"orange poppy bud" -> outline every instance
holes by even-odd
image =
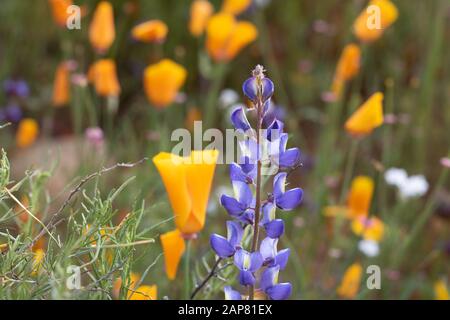
[[[345,123],[345,129],[351,134],[357,136],[363,136],[369,134],[376,128],[383,124],[383,107],[382,103],[384,95],[380,92],[377,92],[370,97],[364,104],[357,109]]]
[[[160,174],[166,189],[175,217],[175,223],[178,229],[184,234],[194,234],[202,230],[205,222],[206,210],[215,169],[218,156],[218,150],[207,150],[203,151],[192,151],[190,156],[182,157],[168,153],[161,152],[152,159]]]
[[[194,122],[197,121],[201,121],[202,119],[202,115],[201,111],[197,108],[193,107],[195,108],[189,108],[186,118],[185,123],[186,128],[187,128],[192,131],[194,128]]]
[[[149,286],[147,285],[143,285],[138,287],[135,291],[131,293],[130,297],[127,299],[132,300],[156,300],[157,298],[157,286],[155,285]]]
[[[362,42],[371,42],[376,40],[383,34],[384,30],[394,23],[398,17],[398,11],[395,5],[389,0],[372,0],[360,15],[356,19],[353,26],[354,33]]]
[[[61,27],[65,27],[66,25],[67,19],[68,17],[67,8],[73,4],[73,0],[49,0],[49,4],[50,4],[53,17],[54,20],[57,25]]]
[[[29,118],[26,118],[20,121],[16,135],[16,143],[19,148],[25,148],[33,144],[35,141],[39,133],[39,127],[37,122],[33,119]]]
[[[160,236],[160,238],[164,254],[165,264],[165,269],[167,277],[171,280],[175,279],[179,263],[182,256],[185,250],[185,244],[184,240],[180,231],[177,229],[166,233]]]
[[[132,29],[132,37],[136,40],[143,42],[149,43],[154,42],[160,43],[164,41],[168,32],[168,28],[166,24],[159,20],[151,20],[140,24],[136,26]]]
[[[94,13],[94,15],[89,28],[89,37],[91,44],[96,51],[100,53],[105,53],[111,46],[114,41],[115,37],[115,29],[113,8],[111,4],[107,1],[101,1],[98,5]]]
[[[235,57],[243,48],[255,40],[258,34],[256,27],[249,22],[238,22],[232,14],[222,12],[212,16],[208,23],[206,32],[207,34],[206,46],[209,54],[215,61],[222,61],[224,62],[229,61]]]
[[[70,71],[67,62],[63,62],[58,65],[55,75],[53,88],[53,92],[52,101],[54,106],[59,107],[68,104],[70,97]]]
[[[362,215],[367,216],[369,212],[371,204],[374,188],[374,184],[373,180],[369,177],[365,176],[359,176],[354,178],[352,182],[347,204],[349,211],[348,210],[349,217],[354,217]]]
[[[116,65],[113,59],[103,59],[94,63],[91,67],[88,73],[88,77],[89,81],[93,82],[96,91],[98,95],[103,96],[118,96],[121,90],[119,82],[117,76]]]
[[[144,87],[148,100],[157,108],[164,108],[171,104],[175,99],[180,89],[183,85],[187,76],[187,72],[185,68],[169,59],[164,59],[157,63],[147,67],[144,72]]]
[[[190,13],[189,28],[190,32],[193,36],[198,37],[203,34],[206,27],[208,21],[212,14],[214,10],[213,6],[209,1],[205,0],[194,0],[191,5],[190,9]]]
[[[384,225],[382,221],[375,217],[371,217],[359,216],[352,220],[351,228],[353,232],[358,236],[360,236],[366,240],[372,240],[378,242],[383,238],[384,232]]]
[[[338,63],[337,66],[333,81],[332,90],[336,97],[340,97],[342,92],[343,86],[345,82],[350,80],[356,76],[359,72],[360,67],[361,51],[358,45],[354,44],[348,44],[343,50]]]
[[[241,14],[243,12],[251,5],[252,1],[253,0],[224,0],[224,1],[222,5],[222,11],[223,11],[230,14],[237,15]]]
[[[362,276],[362,266],[358,263],[353,263],[345,272],[343,278],[340,285],[337,289],[337,293],[340,297],[345,298],[351,299],[355,297],[359,290]]]

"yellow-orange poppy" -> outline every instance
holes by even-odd
[[[39,273],[42,267],[44,261],[45,255],[45,254],[44,250],[39,248],[34,251],[33,252],[34,255],[33,260],[32,274],[35,275]]]
[[[207,32],[206,46],[209,54],[215,61],[220,61],[224,62],[229,61],[235,57],[243,48],[252,42],[257,38],[258,32],[255,26],[249,22],[237,21],[233,15],[225,12],[217,13],[209,19],[206,32]]]
[[[66,25],[67,19],[68,17],[67,8],[73,4],[73,0],[49,0],[49,2],[51,9],[53,18],[56,24],[61,27],[65,27]]]
[[[448,289],[446,284],[443,280],[439,280],[435,282],[433,286],[435,297],[436,300],[450,300],[450,297]]]
[[[378,242],[383,238],[384,232],[384,223],[380,219],[376,217],[371,217],[359,216],[354,218],[351,224],[351,228],[356,235],[360,236],[366,240],[372,240]]]
[[[20,148],[25,148],[33,144],[37,138],[39,134],[39,127],[37,122],[33,119],[29,118],[25,118],[20,121],[17,132],[16,133],[16,145]]]
[[[376,92],[361,106],[352,114],[345,124],[345,128],[347,132],[355,136],[362,136],[370,134],[373,130],[383,124],[383,104],[382,104],[384,96],[381,92]]]
[[[152,286],[146,285],[140,285],[135,291],[131,293],[128,299],[131,300],[157,300],[157,286],[155,285],[150,285]]]
[[[54,106],[57,107],[63,106],[69,103],[70,97],[70,72],[69,67],[67,62],[63,62],[58,65],[55,75],[53,88],[53,92],[52,101]]]
[[[357,45],[352,43],[345,46],[338,62],[333,81],[332,87],[332,91],[336,97],[340,97],[342,93],[343,87],[346,81],[348,81],[355,77],[359,72],[360,67],[361,53],[360,47]]]
[[[147,67],[144,72],[144,87],[148,100],[157,108],[164,108],[171,104],[175,99],[181,87],[183,86],[187,76],[187,72],[185,68],[169,59],[164,59],[157,63]]]
[[[235,15],[238,15],[245,11],[251,4],[253,0],[224,0],[222,4],[222,11]]]
[[[337,289],[337,293],[340,297],[344,298],[351,299],[355,297],[359,290],[362,276],[362,266],[358,263],[354,263],[346,270],[339,286]]]
[[[133,290],[136,288],[140,278],[139,274],[135,273],[131,272],[133,273],[130,273],[130,281],[128,285],[128,295],[129,297],[132,293],[132,289]],[[117,278],[114,282],[112,292],[114,297],[117,298],[119,297],[120,291],[122,284],[122,280],[121,278]]]
[[[354,33],[362,42],[371,42],[378,39],[383,34],[384,30],[394,23],[398,17],[398,10],[394,4],[389,0],[372,0],[356,19],[353,26]]]
[[[201,121],[202,119],[202,114],[201,112],[198,108],[194,107],[193,107],[188,109],[187,115],[185,121],[185,127],[191,131],[195,130],[194,129],[194,122],[197,121]]]
[[[101,1],[98,5],[94,13],[94,15],[89,28],[89,37],[91,44],[96,51],[100,53],[105,53],[111,46],[115,39],[115,31],[114,14],[112,5],[107,1]]]
[[[88,77],[89,81],[93,82],[96,91],[98,95],[103,96],[118,96],[121,90],[117,75],[116,65],[113,59],[101,59],[93,64],[90,68],[88,73]]]
[[[166,24],[159,20],[151,20],[142,23],[134,27],[131,32],[134,39],[142,42],[149,43],[154,42],[159,43],[163,42],[166,38],[168,32],[168,28]]]
[[[193,36],[198,37],[202,35],[206,27],[207,23],[209,19],[213,13],[214,9],[211,3],[207,0],[194,0],[191,5],[190,10],[189,31]]]
[[[165,269],[167,277],[171,280],[175,279],[178,268],[179,263],[181,258],[185,251],[185,242],[182,233],[177,229],[174,230],[161,235],[160,238],[164,254],[165,265]]]

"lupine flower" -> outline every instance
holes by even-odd
[[[145,92],[149,101],[157,108],[163,108],[173,103],[181,87],[183,86],[187,76],[187,72],[185,68],[169,59],[164,59],[157,63],[147,67],[144,72],[144,84]]]
[[[37,137],[39,133],[39,128],[38,124],[34,119],[28,118],[24,118],[24,119],[20,121],[16,134],[16,145],[20,148],[25,148],[33,144],[37,138]]]
[[[377,242],[372,240],[360,240],[358,244],[358,249],[364,254],[369,257],[374,257],[378,255],[379,253],[379,246]]]
[[[435,282],[433,287],[434,291],[435,299],[438,300],[450,300],[450,298],[449,291],[448,291],[446,283],[442,280],[439,280]]]
[[[354,218],[351,224],[351,227],[354,233],[359,236],[366,240],[371,240],[379,242],[383,238],[384,232],[384,225],[382,221],[376,217],[370,217],[360,216],[355,218]]]
[[[120,94],[121,90],[120,84],[118,80],[116,66],[114,60],[110,59],[101,59],[93,64],[90,68],[88,73],[88,77],[89,81],[93,82],[96,91],[98,95],[108,97],[116,97]]]
[[[334,95],[338,98],[341,96],[344,84],[348,81],[352,79],[359,73],[361,56],[361,51],[359,46],[352,43],[345,46],[339,59],[335,73],[332,86],[332,91]]]
[[[388,184],[396,186],[398,188],[399,194],[401,199],[405,199],[423,196],[428,191],[429,185],[426,179],[423,175],[414,175],[408,177],[407,172],[403,169],[395,168],[391,168],[386,171],[384,176],[385,180]]]
[[[359,136],[364,136],[369,134],[376,128],[383,124],[383,107],[382,103],[384,95],[380,92],[377,92],[370,97],[364,104],[357,109],[345,123],[345,128],[350,135]]]
[[[211,3],[207,0],[194,0],[191,5],[190,10],[189,31],[193,36],[198,37],[202,35],[205,29],[209,19],[213,13],[214,9]]]
[[[267,236],[273,239],[277,239],[283,235],[285,227],[284,226],[284,221],[281,219],[276,219],[275,215],[276,207],[272,202],[268,202],[263,205],[262,210],[262,218],[259,224],[265,229]]]
[[[222,11],[223,11],[230,14],[237,15],[238,15],[245,11],[251,5],[252,1],[253,0],[224,0],[222,4]]]
[[[160,237],[160,238],[164,254],[165,264],[165,269],[167,277],[171,280],[175,279],[179,263],[181,258],[185,251],[185,242],[182,233],[177,229],[174,230],[163,234]]]
[[[343,278],[340,285],[337,289],[337,293],[340,297],[345,298],[351,299],[355,297],[359,290],[360,285],[362,276],[362,266],[358,263],[353,263],[345,272]]]
[[[114,19],[113,6],[107,1],[101,1],[97,6],[92,19],[89,29],[89,39],[93,48],[99,53],[104,53],[108,51],[115,39],[115,26]]]
[[[206,46],[209,54],[216,62],[226,62],[231,60],[246,46],[255,40],[258,34],[256,27],[252,23],[248,22],[237,21],[235,17],[231,14],[222,12],[211,17],[208,23],[206,32],[207,34]]]
[[[243,249],[238,249],[234,255],[234,263],[236,267],[240,270],[239,276],[239,280],[240,284],[244,286],[253,285],[256,280],[254,274],[263,264],[263,259],[261,253],[257,252],[250,253]]]
[[[243,234],[243,230],[241,226],[238,222],[232,221],[227,221],[227,238],[213,233],[210,237],[210,243],[211,247],[216,253],[219,257],[224,258],[230,257],[234,255],[237,249],[241,248],[240,247]]]
[[[261,241],[260,252],[262,256],[264,265],[269,267],[278,266],[280,270],[284,270],[287,264],[290,252],[289,248],[281,250],[278,252],[277,248],[278,238],[272,238],[268,237]]]
[[[369,4],[357,18],[354,23],[353,28],[354,34],[363,42],[371,42],[377,40],[389,26],[393,24],[397,19],[398,15],[398,11],[395,5],[389,0],[371,0]],[[377,21],[377,11],[373,10],[368,10],[370,7],[379,9],[379,26],[376,25]]]
[[[275,176],[273,186],[273,191],[274,189],[272,201],[279,209],[287,211],[292,210],[297,207],[300,203],[303,197],[303,193],[302,189],[298,188],[291,189],[287,191],[285,189],[287,174],[286,172],[281,172]]]
[[[131,293],[128,299],[131,300],[157,300],[157,286],[155,285],[150,286],[148,285],[140,285],[135,291]]]
[[[68,63],[64,61],[58,65],[55,75],[53,87],[53,91],[52,102],[55,107],[59,107],[68,104],[70,97],[70,82],[69,78],[70,76],[70,72]]]
[[[0,110],[0,121],[9,121],[13,123],[16,123],[20,121],[23,115],[22,109],[17,105],[15,104],[9,104],[4,110]]]
[[[5,92],[7,96],[15,96],[21,98],[26,98],[29,96],[30,90],[29,92],[29,87],[26,81],[20,79],[18,80],[12,79],[8,79],[4,81],[3,86]]]
[[[168,32],[168,28],[166,24],[160,20],[151,20],[142,23],[134,27],[131,32],[134,39],[142,42],[149,43],[161,43],[165,41]]]
[[[53,17],[54,20],[57,25],[61,27],[65,27],[67,22],[68,17],[67,8],[73,4],[73,0],[49,0],[49,4],[50,4]]]
[[[288,298],[291,294],[292,290],[292,285],[289,283],[278,283],[278,279],[280,268],[279,264],[275,266],[267,268],[263,273],[261,277],[261,285],[260,283],[261,288],[271,300],[284,300]]]
[[[234,290],[229,286],[225,286],[224,288],[225,300],[242,300],[242,296],[241,295],[238,291]]]

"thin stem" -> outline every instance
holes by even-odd
[[[196,287],[190,296],[190,299],[193,300],[196,295],[207,283],[216,273],[216,271],[219,265],[222,260],[223,259],[219,257],[216,261],[213,267],[209,273],[203,281],[197,286]]]
[[[217,109],[217,105],[216,105],[224,79],[226,72],[226,63],[220,63],[215,66],[213,77],[213,81],[207,97],[206,100],[204,114],[204,120],[207,128],[211,128],[213,126]]]
[[[339,200],[339,204],[341,204],[344,202],[348,187],[350,183],[351,177],[353,172],[353,168],[355,163],[357,151],[357,149],[359,141],[358,139],[353,139],[351,145],[347,162],[344,174],[344,178],[340,196]]]
[[[185,299],[189,299],[190,295],[189,296],[190,288],[190,263],[191,239],[189,239],[185,242],[187,242],[186,246],[184,271],[185,271],[184,295]]]

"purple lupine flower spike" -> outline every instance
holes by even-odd
[[[239,281],[242,286],[253,285],[255,282],[255,277],[253,273],[257,271],[261,267],[263,263],[263,259],[260,253],[256,252],[250,253],[243,249],[236,250],[234,257],[234,263],[240,271],[239,276]]]
[[[292,289],[292,285],[289,283],[278,283],[278,276],[280,268],[279,266],[274,266],[276,267],[271,267],[266,269],[263,273],[261,277],[261,281],[260,285],[262,289],[270,299],[275,300],[283,300],[287,299],[291,295]]]
[[[259,87],[257,78],[255,77],[251,77],[246,80],[243,84],[243,88],[242,88],[244,93],[252,102],[256,103],[259,94],[258,91],[258,87]],[[262,98],[263,102],[264,102],[270,99],[274,92],[274,86],[273,82],[269,79],[267,78],[263,78],[262,80],[261,78],[262,92]]]
[[[268,237],[273,238],[277,238],[281,237],[284,232],[284,221],[281,219],[276,219],[275,214],[276,208],[274,204],[270,202],[268,202],[263,205],[262,210],[262,218],[259,224],[264,227],[265,230]]]
[[[235,128],[244,132],[252,128],[251,127],[247,118],[243,107],[238,107],[232,112],[231,116],[231,120]]]
[[[277,248],[278,239],[266,238],[261,242],[260,248],[260,252],[264,260],[264,265],[271,267],[275,266],[279,266],[280,270],[284,270],[287,264],[290,253],[290,249],[289,248],[278,251]]]
[[[233,181],[232,182],[235,197],[231,197],[226,195],[222,195],[221,200],[221,204],[227,211],[231,216],[237,216],[241,214],[249,208],[254,201],[253,195],[251,190],[247,183],[237,180]]]
[[[276,175],[274,179],[273,187],[274,189],[273,193],[274,201],[277,207],[283,210],[287,211],[292,210],[299,205],[302,199],[303,195],[303,190],[299,188],[296,188],[285,191],[285,187],[287,174],[286,172],[281,172]]]
[[[238,222],[232,221],[227,221],[227,238],[213,233],[210,237],[210,244],[213,249],[219,257],[224,258],[233,256],[238,246],[240,246],[243,234],[243,230],[241,226]]]

